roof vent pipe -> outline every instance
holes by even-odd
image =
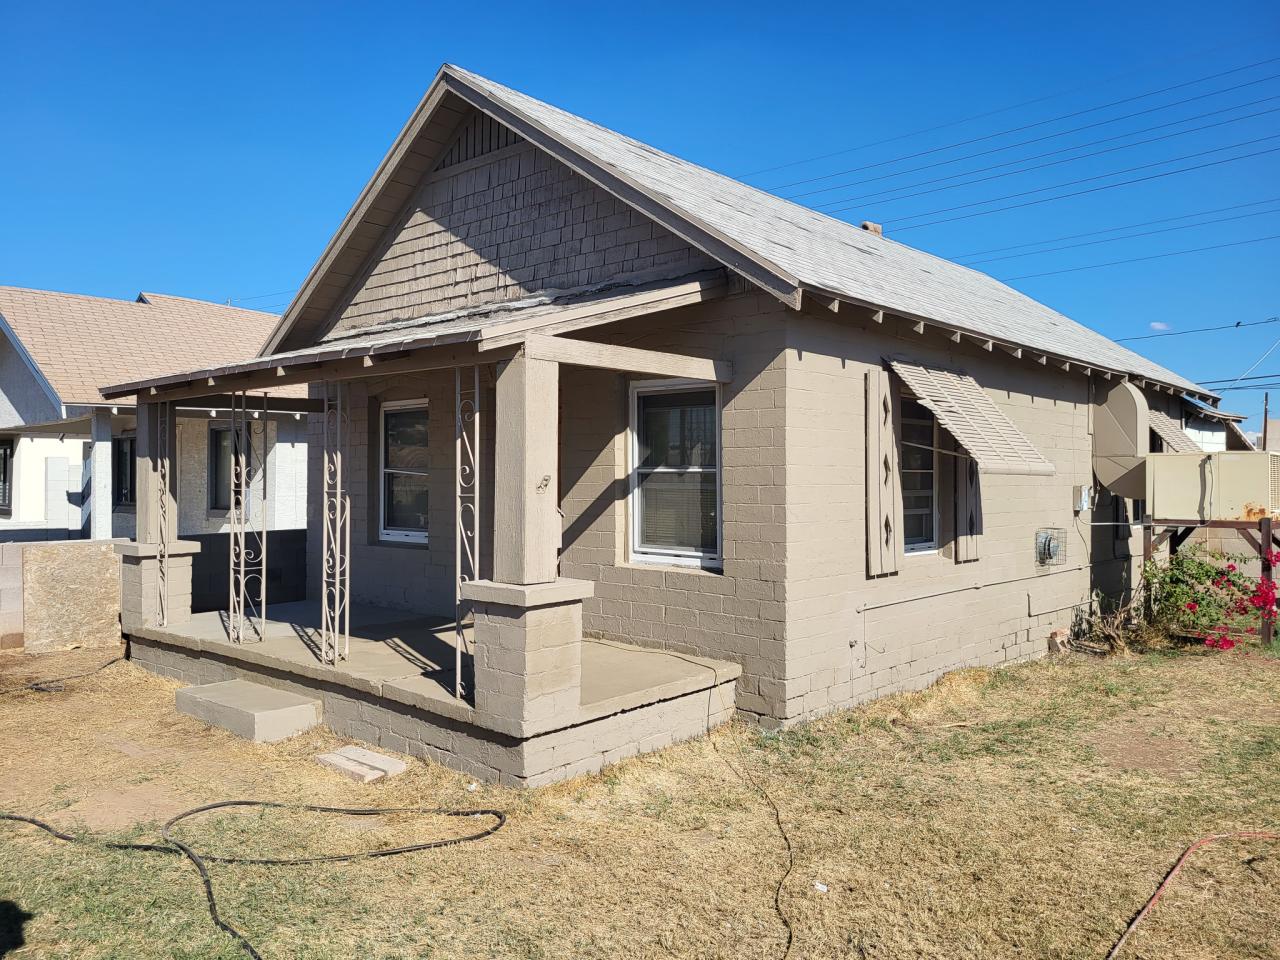
[[[882,224],[870,221],[863,221],[860,228],[878,236],[883,236],[883,228]]]

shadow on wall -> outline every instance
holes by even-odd
[[[17,903],[7,900],[0,900],[0,957],[6,956],[11,952],[15,952],[26,945],[25,933],[24,929],[27,922],[34,918],[34,915],[22,909]]]
[[[0,543],[22,543],[60,541],[72,539],[82,539],[79,531],[71,530],[64,528],[32,528],[5,529],[0,528]]]
[[[268,605],[305,600],[307,587],[307,531],[303,529],[270,531],[267,538],[268,581],[267,585]],[[192,613],[227,610],[230,590],[230,533],[184,536],[185,540],[194,540],[201,544],[200,552],[193,557],[192,585]]]

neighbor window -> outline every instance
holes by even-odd
[[[381,411],[381,522],[380,535],[382,539],[426,543],[428,534],[428,408],[426,402],[418,400],[383,404]]]
[[[14,439],[10,437],[0,437],[0,516],[9,516],[12,510],[14,471]]]
[[[214,510],[230,510],[232,497],[233,452],[233,431],[227,427],[211,427],[209,431],[208,451],[209,473],[209,507]]]
[[[688,385],[666,382],[662,384],[638,384],[633,387],[632,420],[632,553],[641,558],[663,558],[670,562],[704,565],[717,564],[720,556],[719,416],[717,390],[704,384]]]
[[[136,505],[136,439],[132,437],[119,437],[112,440],[112,501],[115,506]]]
[[[901,467],[904,547],[907,553],[927,551],[937,549],[937,425],[933,413],[914,400],[903,398],[901,410]]]

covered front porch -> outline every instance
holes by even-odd
[[[730,378],[728,363],[594,342],[565,335],[616,316],[699,301],[710,287],[701,280],[673,293],[671,286],[477,314],[400,332],[345,336],[341,341],[224,368],[111,389],[138,393],[138,542],[122,546],[123,618],[135,660],[163,673],[194,684],[239,677],[309,692],[323,700],[326,723],[342,734],[464,768],[479,776],[527,784],[548,782],[703,732],[732,715],[737,665],[582,635],[582,603],[595,584],[559,576],[561,420],[561,365],[712,384]],[[266,538],[259,525],[255,409],[266,408],[272,388],[309,382],[313,403],[310,540],[320,548],[307,562],[313,586],[308,603],[272,604],[266,570]],[[241,413],[235,422],[228,610],[192,615],[190,608],[191,544],[176,537],[177,493],[171,460],[174,405],[220,402]],[[388,410],[422,412],[389,425]]]

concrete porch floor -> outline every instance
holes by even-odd
[[[319,654],[319,603],[299,602],[271,606],[264,637],[236,645],[229,640],[225,612],[196,613],[185,624],[131,629],[131,657],[150,670],[194,684],[240,677],[290,689],[311,690],[325,699],[325,722],[340,733],[412,754],[414,741],[423,745],[421,754],[490,779],[512,779],[519,783],[548,782],[700,733],[731,716],[739,665],[586,637],[581,644],[581,696],[578,711],[533,736],[521,737],[477,713],[469,702],[453,697],[455,625],[447,619],[407,615],[405,611],[366,605],[352,606],[349,658],[334,665],[322,664]],[[418,731],[418,740],[401,743],[410,727],[394,723],[395,713],[428,725],[440,738]],[[567,742],[588,747],[586,757],[565,759]],[[516,771],[504,760],[513,747],[519,752]],[[469,679],[471,655],[464,651],[463,676]],[[598,732],[607,728],[610,734],[601,742]]]

